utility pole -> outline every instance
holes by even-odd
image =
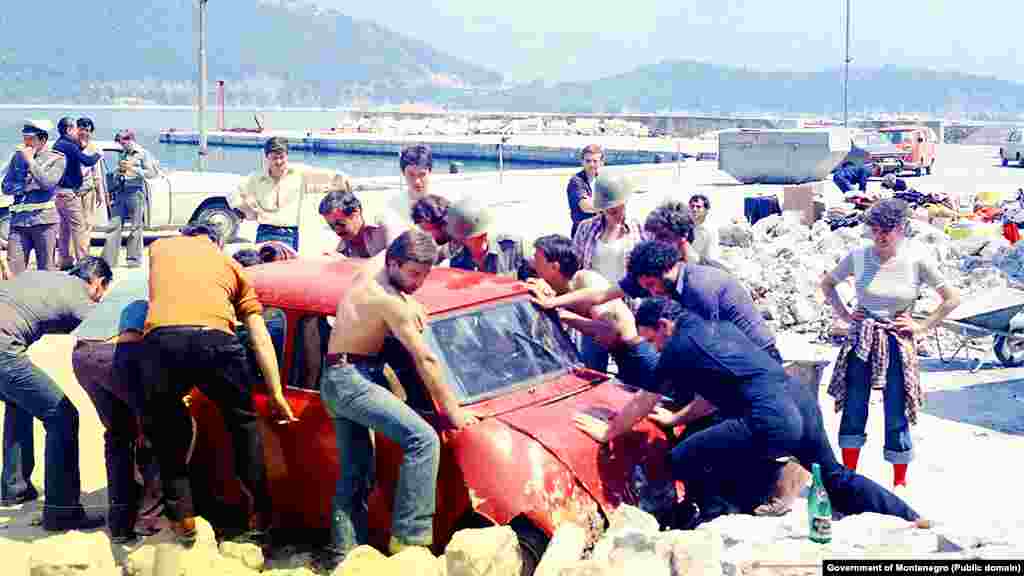
[[[205,157],[208,153],[208,140],[205,120],[207,97],[207,10],[208,0],[199,0],[198,27],[199,31],[198,46],[198,66],[199,70],[198,93],[198,110],[197,125],[199,133],[199,157]]]
[[[850,0],[846,0],[845,39],[846,37],[845,47],[843,97],[843,126],[848,128],[848,96],[849,80],[850,48]]]

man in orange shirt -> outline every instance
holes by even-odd
[[[262,315],[262,308],[255,291],[239,264],[221,252],[222,242],[218,229],[200,224],[182,230],[183,236],[158,240],[150,246],[149,308],[144,328],[142,378],[144,390],[143,417],[144,432],[153,445],[161,471],[165,510],[179,543],[188,547],[195,543],[195,521],[185,457],[192,437],[191,421],[182,397],[195,385],[219,407],[233,442],[236,471],[252,500],[248,518],[251,538],[261,541],[271,519],[262,444],[250,388],[252,380],[244,347],[234,333],[234,324],[240,320],[249,330],[258,365],[264,376],[272,410],[276,411],[279,423],[296,421],[282,391],[275,350]]]

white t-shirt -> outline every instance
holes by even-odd
[[[935,289],[941,288],[946,282],[939,269],[937,262],[923,246],[911,240],[904,240],[903,245],[897,248],[896,256],[882,264],[873,245],[853,250],[842,259],[832,275],[832,279],[838,283],[853,275],[858,305],[877,319],[888,320],[903,312],[911,311],[923,287],[927,285]]]
[[[617,239],[607,242],[598,237],[594,248],[592,264],[592,269],[600,274],[609,282],[617,284],[626,274],[626,261],[630,245],[626,236],[622,236]]]
[[[690,253],[696,255],[700,258],[697,263],[703,264],[710,261],[720,261],[720,250],[719,237],[717,229],[706,222],[703,224],[699,225],[694,228],[694,240],[691,246],[694,250]]]

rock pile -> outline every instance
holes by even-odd
[[[1021,526],[1005,523],[940,525],[924,530],[898,518],[869,513],[833,521],[833,542],[823,545],[808,541],[806,509],[801,499],[790,513],[782,517],[724,516],[690,531],[662,530],[654,516],[625,504],[610,515],[608,527],[596,543],[589,543],[585,529],[567,522],[557,529],[534,572],[535,576],[624,576],[631,573],[649,576],[702,576],[817,575],[824,558],[914,559],[993,559],[1022,557]],[[280,550],[266,563],[256,546],[216,543],[210,525],[200,518],[198,542],[188,551],[172,543],[166,530],[131,550],[112,545],[104,532],[74,532],[22,542],[0,537],[5,576],[186,576],[205,574],[236,576],[315,576],[308,566],[309,554],[290,557]],[[439,558],[422,548],[409,548],[389,558],[368,545],[355,548],[330,576],[524,576],[517,533],[507,526],[458,531]]]
[[[821,278],[835,267],[844,256],[856,247],[867,245],[870,241],[864,226],[846,227],[832,231],[826,221],[820,220],[810,227],[786,220],[779,214],[760,219],[754,226],[735,223],[722,227],[719,234],[723,247],[723,262],[750,291],[765,317],[776,332],[794,332],[812,335],[819,341],[830,341],[835,323],[831,308],[825,301],[818,287]],[[1011,247],[1003,237],[976,237],[953,240],[944,231],[924,222],[912,220],[909,236],[935,256],[945,277],[960,290],[964,301],[979,293],[1024,283],[1024,243]],[[939,298],[933,291],[925,291],[916,309],[921,312],[934,310]],[[838,287],[840,295],[848,303],[855,301],[852,286],[843,284]],[[940,331],[944,349],[952,343],[953,335]],[[933,347],[931,339],[922,345]]]

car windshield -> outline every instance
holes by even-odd
[[[442,357],[447,367],[449,380],[461,402],[467,402],[486,398],[517,387],[529,381],[566,371],[579,362],[575,350],[564,331],[553,321],[550,313],[542,313],[526,300],[479,309],[432,321],[426,337],[431,345]]]
[[[892,144],[910,143],[912,139],[912,133],[909,131],[893,131],[891,132],[882,132],[881,136],[885,142]]]

